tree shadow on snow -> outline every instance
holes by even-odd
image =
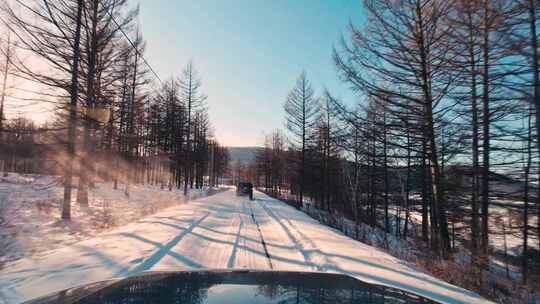
[[[122,233],[121,235],[132,238],[154,245],[158,250],[150,256],[146,258],[133,269],[116,273],[115,276],[130,276],[150,269],[160,261],[165,255],[169,255],[190,267],[195,268],[203,268],[204,266],[176,252],[171,251],[184,237],[190,233],[211,214],[206,212],[206,214],[191,224],[188,228],[178,227],[176,228],[181,228],[181,232],[167,243],[163,245],[132,233]]]

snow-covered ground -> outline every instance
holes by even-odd
[[[523,237],[522,233],[523,219],[523,210],[524,202],[519,200],[505,199],[498,197],[491,197],[491,202],[489,208],[489,243],[492,250],[498,253],[503,253],[505,246],[505,237],[506,241],[507,252],[509,256],[520,257],[523,247]],[[413,235],[419,236],[421,232],[421,226],[422,216],[421,211],[412,209],[410,212],[409,232]],[[470,237],[469,222],[471,218],[465,217],[460,219],[455,224],[457,238],[461,239]],[[535,229],[530,229],[529,234],[529,248],[540,248],[540,241],[537,236]],[[529,225],[535,226],[538,221],[538,217],[534,208],[533,203],[529,203]],[[395,231],[397,208],[396,206],[390,206],[389,211],[391,215],[390,223],[392,231]],[[403,232],[405,220],[404,221],[405,213],[402,209],[400,215],[400,228]],[[384,220],[382,212],[378,219],[380,224],[384,226]],[[461,208],[471,213],[470,206],[462,206]],[[419,199],[417,195],[412,195],[411,198],[415,199]],[[461,240],[456,240],[458,245]]]
[[[125,195],[125,185],[119,184],[118,189],[114,189],[112,183],[98,182],[95,187],[89,191],[89,208],[82,208],[76,201],[76,188],[73,189],[72,202],[72,221],[68,222],[59,220],[61,212],[61,206],[63,198],[63,187],[60,177],[11,173],[6,177],[0,176],[0,269],[4,263],[37,253],[42,253],[49,250],[66,246],[101,234],[117,227],[121,226],[168,207],[186,202],[182,190],[170,190],[148,185],[132,185],[129,190],[129,195]],[[198,197],[205,194],[203,190],[191,190],[190,195],[194,197]]]
[[[230,190],[215,195],[170,208],[97,237],[67,246],[20,259],[7,265],[0,273],[0,300],[7,303],[18,302],[70,287],[116,277],[123,277],[150,270],[173,270],[207,268],[238,268],[335,272],[347,274],[369,282],[400,288],[445,303],[489,303],[476,294],[436,279],[379,250],[351,239],[337,231],[322,225],[307,215],[261,193],[255,193],[256,200],[251,202],[244,197],[236,197],[234,191]]]

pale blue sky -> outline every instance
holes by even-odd
[[[223,144],[233,146],[246,146],[261,145],[264,132],[283,127],[284,116],[282,107],[288,92],[293,86],[298,76],[304,68],[319,93],[326,87],[339,97],[349,100],[353,97],[347,86],[339,81],[331,56],[333,45],[338,44],[341,35],[347,33],[349,20],[358,25],[363,20],[360,0],[177,0],[142,0],[140,19],[144,36],[147,41],[147,59],[163,79],[178,74],[189,60],[193,61],[201,76],[210,109],[210,116],[218,140]]]

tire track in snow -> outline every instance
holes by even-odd
[[[194,238],[190,238],[188,243],[185,243],[176,250],[189,252],[190,257],[201,261],[205,268],[227,268],[229,264],[236,264],[236,259],[232,262],[231,257],[235,252],[235,237],[238,232],[238,228],[241,223],[241,219],[236,213],[238,208],[234,203],[230,206],[235,208],[229,212],[225,212],[213,210],[209,219],[205,224],[208,225],[218,227],[218,231],[206,234],[200,225],[193,233]]]
[[[240,223],[238,227],[238,230],[236,235],[234,244],[231,246],[233,246],[232,251],[227,264],[227,268],[234,268],[236,260],[236,258],[238,250],[239,242],[241,237],[241,233],[244,223],[242,219],[240,217]]]
[[[269,266],[270,269],[273,269],[273,267],[270,255],[262,232],[254,214],[251,204],[249,206],[250,212],[252,219],[256,226],[259,233],[260,239],[261,239],[261,243],[263,247]],[[242,201],[244,211],[246,209],[245,206],[245,201]]]
[[[225,268],[233,268],[235,264],[237,264],[236,258],[238,251],[238,243],[243,224],[242,219],[236,213],[232,212],[226,216],[230,216],[230,219],[227,225],[225,225],[224,230],[225,234],[222,236],[213,235],[225,243],[217,243],[210,240],[204,248],[204,255],[208,261],[208,266],[213,265],[212,267]],[[235,210],[238,210],[235,205]],[[205,235],[202,231],[201,234]]]
[[[267,214],[271,218],[278,223],[280,227],[286,234],[296,249],[301,253],[304,260],[306,264],[313,269],[318,271],[322,271],[321,267],[312,261],[310,254],[305,248],[299,240],[295,237],[291,231],[279,218],[271,209],[259,202],[258,203]]]

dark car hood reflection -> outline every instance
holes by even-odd
[[[34,304],[39,303],[165,303],[192,304],[242,304],[246,303],[267,304],[287,304],[354,303],[370,304],[389,303],[436,303],[396,289],[366,283],[344,275],[321,273],[286,272],[268,271],[187,271],[185,272],[151,272],[125,279],[98,283],[71,289],[29,302]]]

